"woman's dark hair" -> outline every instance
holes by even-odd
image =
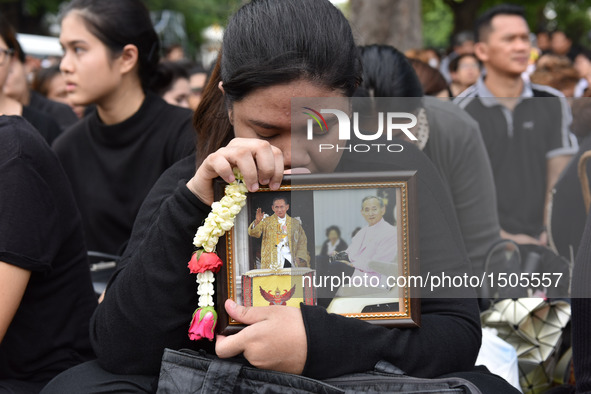
[[[152,24],[148,10],[141,0],[73,0],[65,6],[61,13],[61,19],[72,12],[76,12],[83,20],[88,30],[109,48],[114,57],[118,56],[126,45],[131,44],[136,46],[138,50],[138,75],[144,88],[148,87],[151,77],[155,71],[159,61],[160,43]]]
[[[413,112],[422,106],[423,88],[407,56],[390,45],[370,45],[358,47],[363,69],[363,80],[361,86],[357,90],[354,96],[363,97],[390,98],[381,100],[363,101],[355,101],[354,106],[363,121],[363,127],[373,127],[364,122],[374,120],[376,112],[389,112],[395,107],[398,111]],[[417,97],[417,99],[408,99],[412,97]]]
[[[202,101],[194,116],[194,124],[200,136],[199,140],[198,155],[201,159],[223,146],[234,136],[229,121],[220,122],[222,116],[227,118],[227,107],[240,100],[256,89],[306,79],[326,88],[338,90],[351,97],[361,80],[361,65],[348,21],[336,7],[327,0],[254,0],[240,8],[230,20],[225,31],[221,53],[204,92]],[[217,88],[222,80],[227,106],[223,102],[224,98]]]
[[[13,50],[13,56],[16,56],[21,63],[25,63],[25,55],[16,37],[16,33],[14,28],[2,14],[0,14],[0,37],[6,42],[8,49]]]
[[[395,48],[387,45],[371,45],[359,47],[360,56],[362,61],[363,69],[363,80],[361,87],[369,92],[373,92],[372,97],[423,97],[423,90],[421,84],[414,70],[406,56]]]
[[[58,65],[54,65],[46,68],[41,68],[36,71],[33,80],[31,84],[31,88],[46,97],[47,97],[49,89],[49,85],[51,81],[56,75],[60,75],[61,73]]]
[[[480,68],[480,62],[476,55],[472,53],[465,53],[458,56],[451,60],[449,64],[448,69],[450,72],[457,72],[459,67],[459,64],[461,60],[467,57],[470,57],[475,58]]]
[[[442,91],[448,89],[448,85],[447,82],[440,71],[417,59],[409,59],[410,62],[415,71],[418,78],[422,86],[425,95],[436,95]]]
[[[329,233],[334,230],[338,235],[339,239],[341,236],[341,232],[339,227],[335,225],[330,225],[326,230],[326,237],[328,237]]]
[[[189,79],[189,74],[185,66],[176,62],[164,61],[159,63],[156,72],[151,79],[149,88],[154,92],[160,96],[162,96],[171,89],[174,83],[179,79]]]

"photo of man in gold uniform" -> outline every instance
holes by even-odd
[[[289,208],[289,204],[284,197],[278,197],[273,200],[272,205],[273,215],[266,217],[261,208],[257,208],[255,220],[249,225],[248,230],[249,236],[259,238],[262,236],[261,265],[261,269],[280,268],[303,267],[309,267],[310,258],[307,247],[307,238],[300,221],[287,215]]]

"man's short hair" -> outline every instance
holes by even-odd
[[[380,197],[372,195],[370,195],[363,198],[361,206],[363,207],[364,202],[371,199],[375,199],[378,200],[379,203],[382,208],[386,206],[385,205],[383,199]]]
[[[481,42],[486,40],[492,28],[491,26],[493,18],[498,15],[514,15],[519,16],[526,20],[524,7],[512,4],[501,4],[491,8],[486,11],[479,17],[477,19],[475,23],[474,34],[475,42]]]

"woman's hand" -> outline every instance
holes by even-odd
[[[212,180],[219,176],[229,183],[234,181],[233,167],[237,167],[241,172],[244,178],[244,183],[250,192],[258,191],[259,185],[268,185],[273,190],[277,190],[280,186],[284,170],[283,152],[266,141],[252,138],[235,138],[228,145],[209,155],[197,170],[195,176],[187,183],[187,187],[206,204],[212,205],[214,197]]]
[[[233,357],[241,353],[254,367],[296,374],[301,374],[304,368],[307,356],[307,338],[301,312],[298,308],[283,306],[247,307],[237,305],[233,300],[227,300],[225,304],[226,311],[234,319],[249,326],[238,333],[227,337],[219,335],[216,338],[216,353],[221,358]]]
[[[502,238],[510,240],[515,242],[515,243],[524,245],[527,244],[531,244],[545,246],[547,245],[547,237],[544,237],[544,239],[537,239],[533,237],[526,234],[515,234],[509,233],[501,229],[500,234]]]

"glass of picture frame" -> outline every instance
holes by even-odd
[[[412,171],[388,171],[371,173],[302,174],[285,176],[279,190],[274,191],[262,186],[256,193],[247,193],[247,202],[236,218],[234,227],[219,241],[217,250],[224,264],[216,280],[217,305],[223,305],[226,299],[231,299],[241,305],[256,307],[274,305],[299,307],[300,303],[323,306],[330,312],[390,327],[411,327],[420,325],[420,304],[418,289],[410,286],[409,277],[420,275],[419,270],[416,201],[416,173]],[[246,326],[231,318],[221,309],[216,331],[225,335],[237,332]],[[214,187],[216,200],[223,196],[225,183],[218,179]]]

